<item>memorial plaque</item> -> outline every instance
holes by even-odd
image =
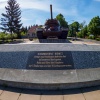
[[[62,70],[60,69],[74,69],[74,67],[72,55],[70,51],[33,51],[35,52],[30,52],[29,55],[27,65],[27,67],[25,68],[30,69],[39,69],[37,70],[41,69],[46,70],[51,69],[55,70],[54,69],[60,70],[58,69]]]

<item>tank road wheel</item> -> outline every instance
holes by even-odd
[[[68,32],[64,31],[63,31],[61,35],[62,40],[63,39],[66,39],[68,34]]]
[[[37,38],[39,39],[43,39],[43,32],[41,31],[37,31]]]

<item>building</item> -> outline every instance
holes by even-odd
[[[36,32],[36,28],[38,28],[37,24],[36,26],[32,26],[28,31],[27,34],[29,39],[30,38],[36,38],[37,36]]]

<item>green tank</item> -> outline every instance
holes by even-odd
[[[65,39],[67,38],[68,32],[68,28],[62,28],[60,25],[59,21],[57,19],[53,19],[52,9],[52,5],[50,5],[51,19],[46,20],[46,21],[43,28],[37,28],[36,31],[38,39],[43,39],[52,38]]]

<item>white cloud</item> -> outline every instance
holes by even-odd
[[[73,1],[69,0],[61,0],[63,1],[57,0],[17,0],[17,1],[20,5],[22,12],[22,21],[24,24],[25,25],[30,25],[33,24],[31,23],[36,24],[34,23],[39,24],[37,23],[41,24],[41,23],[43,24],[45,20],[45,19],[50,18],[49,16],[50,8],[50,4],[54,5],[53,6],[53,12],[54,16],[55,16],[60,13],[62,13],[67,20],[68,17],[74,20],[81,21],[85,20],[87,21],[90,19],[86,18],[85,19],[85,15],[88,15],[88,13],[86,13],[92,11],[90,6],[90,9],[88,4],[88,11],[86,6],[86,10],[85,10],[85,3],[84,1],[86,0],[71,0]],[[7,7],[7,1],[9,0],[0,0],[0,19],[1,17],[1,13],[4,13],[5,7],[6,5]],[[82,12],[79,11],[80,8],[84,8],[84,9],[81,9],[85,11]],[[100,1],[100,0],[93,0],[96,1]],[[48,15],[48,16],[46,15],[47,13]],[[41,15],[40,13],[41,11]]]
[[[64,8],[61,7],[63,6],[59,7],[59,3],[56,4],[52,2],[54,1],[52,0],[23,0],[25,1],[21,0],[17,0],[17,1],[20,5],[21,9],[32,9],[36,10],[34,9],[48,12],[50,12],[50,6],[49,8],[50,4],[53,4],[53,12],[57,13],[61,13],[65,15],[70,15],[68,16],[76,15],[77,14],[77,10],[74,6],[72,7],[68,7],[70,8],[65,10]],[[2,4],[1,2],[0,9],[4,9],[7,4],[7,0],[1,0]]]
[[[50,1],[44,0],[39,1],[41,0],[24,0],[24,3],[23,0],[17,0],[20,5],[21,8],[24,9],[34,9],[46,11],[49,11],[48,6],[49,4],[50,6]]]

